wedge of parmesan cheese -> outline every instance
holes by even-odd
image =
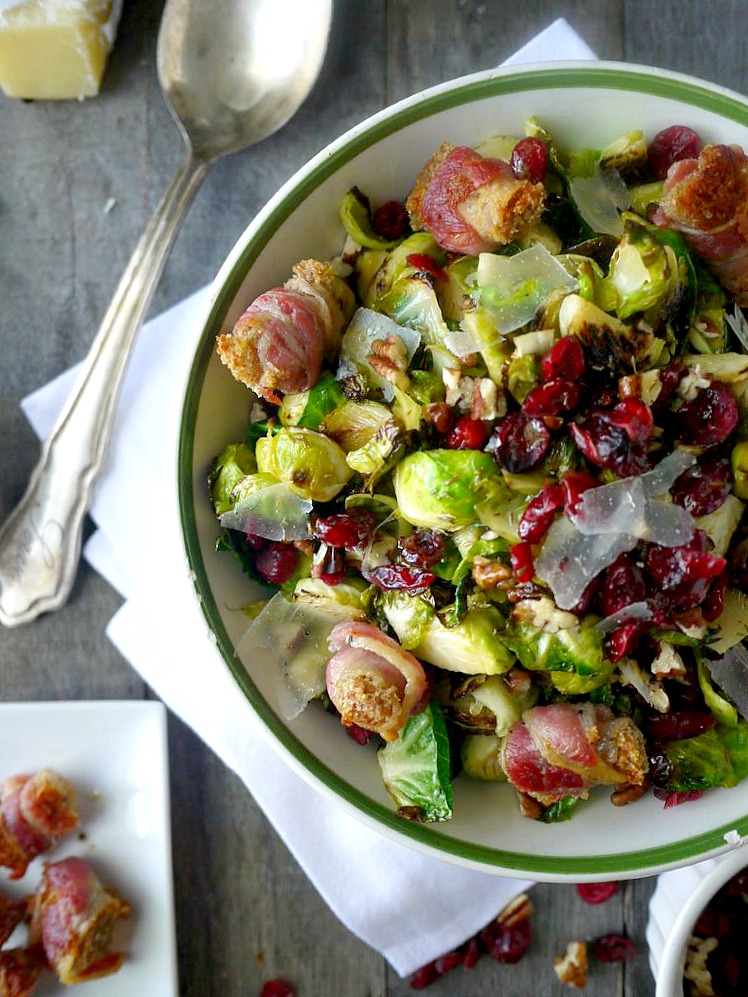
[[[113,45],[121,9],[121,0],[0,0],[0,87],[8,97],[37,100],[80,99],[98,94],[107,60]]]

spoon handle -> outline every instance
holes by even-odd
[[[92,486],[105,456],[118,395],[129,355],[174,241],[180,223],[207,170],[207,160],[198,159],[190,152],[185,158],[143,234],[129,262],[80,371],[76,384],[45,443],[24,495],[0,530],[0,623],[10,627],[31,621],[42,613],[64,605],[75,578],[80,553],[83,521],[89,505]]]

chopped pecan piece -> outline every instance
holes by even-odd
[[[568,944],[565,954],[554,959],[553,964],[554,970],[560,982],[577,989],[583,989],[587,983],[588,964],[587,953],[587,944],[583,941],[573,941]]]
[[[369,364],[377,373],[399,389],[405,391],[410,386],[410,379],[407,373],[408,359],[407,349],[400,336],[390,335],[386,339],[373,341],[372,346],[372,353],[368,358]]]

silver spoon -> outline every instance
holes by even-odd
[[[0,622],[7,626],[20,625],[64,604],[73,585],[80,554],[83,521],[88,508],[92,486],[105,456],[118,393],[130,352],[182,219],[212,160],[248,147],[278,130],[299,108],[317,78],[326,52],[333,0],[167,0],[159,32],[157,56],[159,78],[164,95],[186,141],[187,154],[135,250],[87,356],[74,389],[47,440],[24,495],[0,531]]]

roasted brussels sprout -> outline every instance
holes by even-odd
[[[261,472],[273,475],[278,480],[287,482],[296,493],[314,501],[329,501],[337,495],[349,480],[353,472],[346,462],[344,451],[331,439],[320,433],[311,430],[292,427],[283,429],[275,435],[269,435],[258,440],[256,450],[258,468]]]

